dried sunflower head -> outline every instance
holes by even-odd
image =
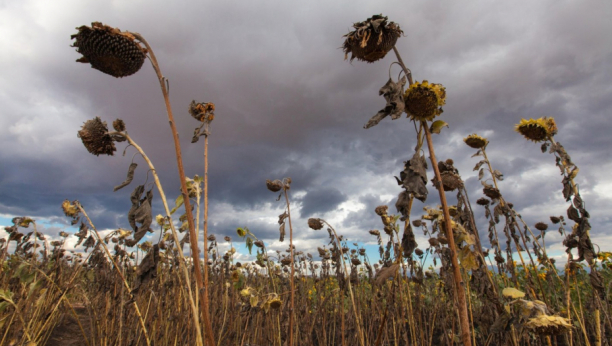
[[[515,126],[515,130],[521,134],[527,139],[535,142],[539,142],[544,141],[553,136],[557,131],[557,127],[555,122],[553,118],[541,117],[543,118],[525,120],[527,119],[521,119],[520,123]]]
[[[87,150],[98,157],[100,154],[113,155],[116,150],[116,148],[113,142],[113,138],[109,134],[106,122],[102,122],[100,118],[97,117],[84,123],[82,129],[78,132],[78,136],[82,141]]]
[[[445,103],[446,94],[445,87],[440,84],[429,83],[427,80],[423,80],[421,83],[417,82],[413,83],[405,93],[404,97],[405,105],[405,110],[411,119],[421,121],[433,120],[437,116],[443,112],[442,107]]]
[[[121,31],[117,28],[110,27],[99,22],[93,22],[91,27],[83,26],[77,28],[78,34],[71,35],[71,39],[76,39],[72,47],[77,47],[77,51],[83,55],[77,62],[86,63],[90,63],[92,67],[102,72],[118,78],[128,76],[137,72],[142,66],[146,57],[147,50],[139,44],[131,33]]]
[[[197,103],[194,99],[189,106],[189,112],[192,117],[201,122],[206,121],[212,121],[214,118],[215,105],[212,103]]]
[[[388,22],[388,17],[380,15],[375,15],[362,22],[353,23],[354,30],[345,35],[346,38],[342,47],[345,54],[345,61],[351,52],[351,61],[356,58],[359,60],[371,63],[381,59],[393,48],[397,40],[403,33],[398,24],[392,22]]]
[[[488,141],[486,138],[479,136],[476,134],[472,134],[464,138],[464,142],[469,146],[475,149],[481,149],[487,146],[488,145]]]

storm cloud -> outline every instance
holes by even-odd
[[[170,201],[178,196],[179,186],[173,143],[157,78],[148,62],[133,76],[117,79],[79,63],[70,37],[78,27],[95,21],[142,34],[153,48],[170,87],[170,97],[180,137],[187,176],[203,175],[203,143],[189,143],[197,122],[186,113],[191,100],[216,103],[216,116],[211,128],[209,153],[210,233],[235,235],[235,228],[247,226],[268,242],[278,241],[277,216],[285,210],[284,202],[265,188],[266,179],[292,178],[290,196],[297,241],[311,249],[326,236],[307,229],[306,218],[323,216],[352,241],[372,241],[367,230],[381,227],[373,208],[388,203],[392,212],[399,189],[395,180],[416,144],[414,125],[405,119],[387,120],[365,131],[362,126],[386,103],[377,90],[400,72],[391,53],[375,64],[343,61],[342,40],[353,24],[380,12],[399,24],[405,33],[396,46],[416,79],[443,84],[447,89],[447,103],[441,118],[451,126],[433,138],[438,160],[452,158],[466,183],[472,201],[483,195],[473,167],[478,160],[461,139],[474,132],[489,138],[488,154],[495,169],[505,173],[500,189],[530,224],[564,213],[567,207],[561,194],[561,179],[552,155],[540,153],[539,145],[525,140],[513,130],[520,119],[554,116],[560,129],[556,139],[563,144],[581,170],[577,182],[591,214],[593,239],[604,239],[612,207],[611,146],[612,80],[612,3],[540,1],[448,3],[392,1],[387,2],[315,1],[299,4],[285,1],[197,2],[132,1],[128,2],[38,1],[0,2],[0,127],[0,214],[7,218],[24,215],[56,222],[62,219],[60,204],[65,199],[82,201],[100,230],[128,226],[126,214],[130,207],[129,191],[136,185],[153,182],[141,157],[119,144],[115,157],[95,157],[87,152],[76,134],[84,122],[97,116],[109,123],[122,117],[132,138],[142,147],[153,162]],[[130,162],[139,163],[132,185],[114,193],[111,188],[123,181]],[[153,202],[154,213],[163,212],[157,190]],[[427,205],[437,205],[437,195],[431,186]],[[418,217],[424,204],[416,201],[412,214]]]

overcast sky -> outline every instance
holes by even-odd
[[[386,120],[365,131],[363,125],[386,103],[377,91],[388,81],[392,54],[373,64],[343,61],[342,42],[353,23],[381,13],[400,25],[405,34],[396,45],[417,82],[424,79],[445,85],[448,97],[442,118],[451,126],[433,139],[439,161],[452,157],[468,187],[472,203],[483,194],[473,167],[478,160],[461,139],[474,132],[489,138],[488,153],[494,167],[505,174],[500,190],[530,224],[563,214],[568,207],[561,194],[561,180],[552,155],[540,153],[539,145],[525,140],[513,130],[521,118],[554,117],[560,129],[556,139],[563,144],[581,170],[576,180],[591,215],[592,237],[602,250],[611,250],[612,178],[612,124],[609,119],[612,112],[612,3],[605,1],[375,1],[51,1],[0,1],[0,221],[7,226],[13,216],[29,216],[49,225],[43,230],[54,237],[68,223],[59,206],[64,199],[80,200],[99,229],[129,228],[126,215],[130,207],[130,191],[146,179],[145,163],[139,157],[134,184],[113,193],[113,187],[123,181],[134,151],[121,157],[125,144],[119,144],[115,157],[89,155],[76,134],[84,122],[97,116],[110,124],[117,117],[124,119],[130,136],[147,152],[156,167],[169,199],[178,196],[179,186],[172,139],[157,78],[148,60],[137,74],[119,80],[75,61],[81,56],[70,45],[75,28],[95,21],[142,34],[154,49],[164,75],[169,79],[171,101],[180,135],[187,175],[203,173],[203,143],[189,143],[197,122],[186,113],[191,100],[215,103],[217,109],[210,138],[210,233],[235,236],[235,227],[246,226],[277,250],[288,246],[278,242],[277,217],[285,206],[265,186],[265,180],[292,177],[290,196],[297,249],[311,251],[325,242],[326,232],[314,232],[305,225],[308,217],[324,217],[352,242],[374,242],[367,230],[383,228],[373,208],[388,203],[392,212],[399,189],[395,180],[416,144],[413,125],[406,119]],[[546,242],[550,250],[561,251],[560,237],[552,233]],[[486,229],[483,210],[476,209],[482,235]],[[431,187],[427,206],[439,203],[436,191]],[[154,197],[154,213],[162,212],[157,190]],[[420,217],[423,204],[416,201],[412,217]],[[390,71],[395,79],[400,69],[395,64]],[[419,233],[416,241],[426,242]]]

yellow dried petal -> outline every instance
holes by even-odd
[[[517,289],[511,287],[507,287],[503,289],[502,293],[504,297],[516,299],[525,297],[525,293]]]

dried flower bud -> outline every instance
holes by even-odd
[[[224,239],[225,241],[230,242],[231,241],[231,237],[227,236],[225,236]]]
[[[215,235],[210,235],[207,237],[208,241],[216,241],[216,239]]]
[[[489,200],[486,198],[482,197],[480,198],[475,202],[478,204],[484,206],[486,206],[490,204],[490,200]]]
[[[266,185],[269,190],[273,192],[277,192],[281,190],[283,187],[283,183],[279,180],[278,179],[273,181],[267,180],[266,181]]]
[[[422,225],[422,220],[418,219],[416,219],[412,221],[412,225],[415,227],[421,227]]]
[[[123,120],[119,118],[112,122],[114,123],[112,124],[114,129],[119,132],[122,132],[126,130],[125,124]]]
[[[356,266],[360,265],[361,263],[361,261],[357,258],[351,258],[351,263]]]
[[[553,224],[558,224],[561,220],[560,218],[555,216],[551,216],[550,219]]]
[[[263,248],[264,244],[264,242],[260,240],[256,241],[255,240],[254,245],[257,246],[259,248]]]
[[[418,248],[417,247],[414,251],[416,255],[420,257],[424,255],[422,254],[424,254],[422,250]]]
[[[381,217],[387,215],[388,206],[384,205],[382,205],[375,208],[375,213]]]
[[[376,230],[370,230],[369,232],[370,234],[378,237],[379,235],[380,237],[380,231]]]
[[[501,196],[501,194],[498,189],[492,186],[488,185],[483,188],[483,193],[488,197],[492,199],[499,199]]]
[[[309,218],[308,221],[308,225],[311,229],[315,230],[319,230],[323,228],[323,224],[320,218]]]
[[[535,228],[541,231],[546,231],[548,229],[548,225],[542,222],[539,222],[535,224]]]

